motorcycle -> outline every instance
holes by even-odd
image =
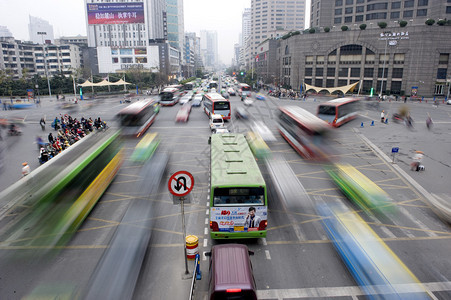
[[[16,126],[12,127],[8,130],[8,135],[13,136],[20,136],[22,133],[22,131]]]
[[[405,120],[405,119],[401,114],[395,113],[393,114],[392,115],[392,120],[396,123],[404,122]]]

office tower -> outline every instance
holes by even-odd
[[[202,30],[200,31],[201,45],[201,53],[203,57],[204,66],[210,70],[214,70],[217,66],[218,62],[218,48],[217,31],[208,31]]]
[[[91,67],[94,73],[105,73],[132,68],[154,70],[160,68],[159,46],[153,43],[155,41],[164,41],[165,34],[164,21],[164,17],[166,6],[165,0],[137,0],[133,2],[122,1],[112,2],[108,0],[85,0],[86,17],[89,57],[97,57],[97,60],[91,59]],[[99,65],[94,65],[96,60]]]
[[[49,24],[49,22],[37,17],[29,16],[29,26],[28,24],[29,31],[30,41],[37,44],[49,43],[52,44],[54,43],[54,39],[53,26]]]
[[[183,0],[166,0],[167,27],[167,31],[168,33],[167,38],[172,47],[176,48],[181,50],[184,43],[184,19],[183,4]]]
[[[245,40],[250,36],[252,32],[251,29],[251,8],[245,8],[243,13],[242,16],[242,33],[240,41],[240,45],[242,46],[245,44]]]
[[[251,5],[251,29],[252,33],[251,46],[251,50],[252,54],[255,54],[257,48],[260,43],[269,38],[277,37],[280,31],[291,31],[302,30],[304,29],[305,15],[305,0],[299,0],[295,1],[291,0],[252,0]]]

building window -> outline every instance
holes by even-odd
[[[387,78],[388,69],[387,67],[385,68],[378,68],[378,78],[382,78],[382,72],[383,74],[383,78]]]
[[[417,12],[417,16],[427,16],[427,9],[418,9]]]
[[[349,7],[345,8],[345,14],[352,14],[353,12],[353,7]]]
[[[343,5],[343,1],[341,0],[336,0],[335,2],[335,6],[342,6]]]
[[[310,78],[305,78],[304,81],[304,83],[309,84],[311,85],[312,83],[312,79]]]
[[[356,9],[356,13],[364,12],[364,6],[357,6]]]
[[[401,92],[402,82],[403,81],[392,81],[391,84],[391,92],[395,94],[399,94]]]
[[[407,8],[414,7],[414,0],[408,0],[404,1],[404,8]]]
[[[375,13],[367,14],[366,16],[366,20],[371,20],[382,19],[386,19],[387,15],[387,13],[385,12],[381,12],[379,13]]]
[[[330,77],[335,77],[335,68],[327,68],[327,76]]]
[[[335,86],[334,79],[327,79],[326,82],[326,87],[333,87]]]
[[[346,5],[353,5],[354,3],[353,2],[355,1],[351,0],[346,0],[345,4],[346,2]]]
[[[437,95],[444,95],[445,86],[442,84],[437,84],[435,85],[434,94]]]
[[[342,19],[341,17],[338,17],[334,18],[334,24],[340,24]]]
[[[427,6],[428,4],[428,0],[418,0],[418,6]]]
[[[449,54],[447,53],[440,53],[439,60],[439,64],[446,64],[447,66],[449,59]]]
[[[399,19],[400,17],[400,13],[399,11],[397,12],[391,12],[390,14],[390,18],[393,19]]]
[[[404,18],[413,17],[413,10],[406,10],[408,11],[404,11],[403,16]]]
[[[365,68],[364,71],[364,77],[373,77],[374,71],[374,69],[372,68]]]
[[[316,68],[316,76],[323,76],[324,70],[323,68]]]
[[[447,68],[438,68],[437,73],[437,79],[446,79],[447,73]]]
[[[348,85],[348,80],[346,79],[339,79],[337,83],[337,86],[343,86]]]
[[[392,73],[392,78],[403,78],[403,68],[393,68]]]
[[[357,4],[361,4],[365,2],[365,0],[357,0],[356,3]]]
[[[391,7],[393,9],[397,9],[401,8],[401,1],[395,1],[397,2],[392,2]]]
[[[358,22],[362,22],[364,20],[364,16],[362,15],[359,15],[355,16],[355,21]]]
[[[446,14],[451,14],[451,6],[447,6],[446,9]]]
[[[380,10],[386,10],[388,8],[388,4],[386,3],[377,3],[375,4],[371,4],[367,5],[367,11]]]
[[[312,70],[314,69],[310,68],[305,68],[305,76],[312,76]]]
[[[351,68],[351,73],[350,77],[360,77],[360,68]]]
[[[372,80],[365,80],[364,79],[363,84],[362,90],[365,92],[369,92],[371,90],[373,82]]]
[[[348,16],[350,17],[345,17],[344,19],[344,23],[351,23],[352,21],[352,16]]]
[[[341,77],[348,77],[348,68],[339,68],[338,76]]]
[[[112,63],[118,63],[119,61],[118,62],[118,57],[113,57],[112,59]]]
[[[340,8],[336,9],[335,10],[335,15],[342,15],[342,9]]]
[[[322,87],[323,84],[323,80],[321,79],[315,79],[315,86],[320,87]]]

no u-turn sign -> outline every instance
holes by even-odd
[[[186,171],[179,171],[175,173],[169,178],[168,184],[168,188],[170,193],[175,196],[180,197],[186,196],[188,194],[192,191],[194,184],[194,180],[193,175]]]

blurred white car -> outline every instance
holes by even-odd
[[[209,123],[210,129],[213,130],[220,128],[225,128],[224,125],[224,121],[221,115],[217,114],[212,114]]]
[[[180,105],[183,105],[187,103],[191,100],[191,95],[185,95],[181,97],[179,101]]]
[[[251,128],[253,132],[257,132],[261,136],[263,140],[267,142],[272,141],[276,141],[276,138],[269,128],[266,125],[266,124],[261,121],[254,121],[252,125],[251,124]]]

